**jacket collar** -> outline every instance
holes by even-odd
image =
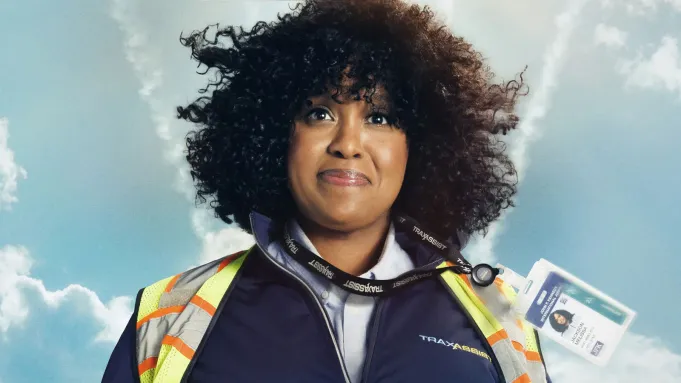
[[[427,266],[435,266],[445,260],[443,256],[433,250],[428,246],[423,245],[421,242],[412,240],[406,233],[402,232],[396,228],[395,231],[395,240],[400,246],[410,257],[416,268]],[[256,212],[252,212],[250,216],[251,226],[252,232],[255,240],[261,249],[267,249],[271,243],[279,239],[278,237],[281,226],[266,216]]]

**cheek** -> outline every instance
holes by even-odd
[[[298,175],[304,172],[305,160],[304,150],[301,146],[299,140],[292,138],[290,143],[287,161],[287,170],[289,178],[289,183],[294,183]]]
[[[290,140],[287,161],[288,174],[291,180],[295,179],[297,175],[303,174],[307,172],[314,171],[319,155],[319,151],[324,149],[323,143],[319,138],[308,132],[294,130]]]
[[[394,180],[403,180],[408,158],[408,152],[406,140],[397,140],[396,138],[395,142],[387,143],[379,148],[378,159],[378,165],[381,169],[385,177]]]

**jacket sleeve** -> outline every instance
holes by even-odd
[[[133,313],[120,338],[113,351],[109,360],[102,379],[102,383],[139,383],[139,377],[137,372],[136,353],[136,323],[135,319],[137,314]]]

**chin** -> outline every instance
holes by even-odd
[[[359,211],[354,210],[350,211],[340,211],[336,210],[332,211],[325,211],[321,218],[317,223],[329,229],[344,232],[348,232],[360,229],[370,225],[385,215],[383,214],[371,214],[366,209]]]
[[[370,198],[311,198],[309,199],[296,201],[298,212],[304,219],[324,228],[335,231],[344,232],[350,232],[365,228],[377,222],[389,214],[390,206]]]

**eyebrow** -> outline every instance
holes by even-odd
[[[383,91],[378,90],[372,94],[370,106],[372,111],[381,111],[386,112],[392,110],[392,105],[388,98]],[[321,94],[310,96],[306,98],[303,104],[303,107],[310,107],[310,103],[329,102],[334,102],[339,103],[331,96],[333,95],[329,92]]]

